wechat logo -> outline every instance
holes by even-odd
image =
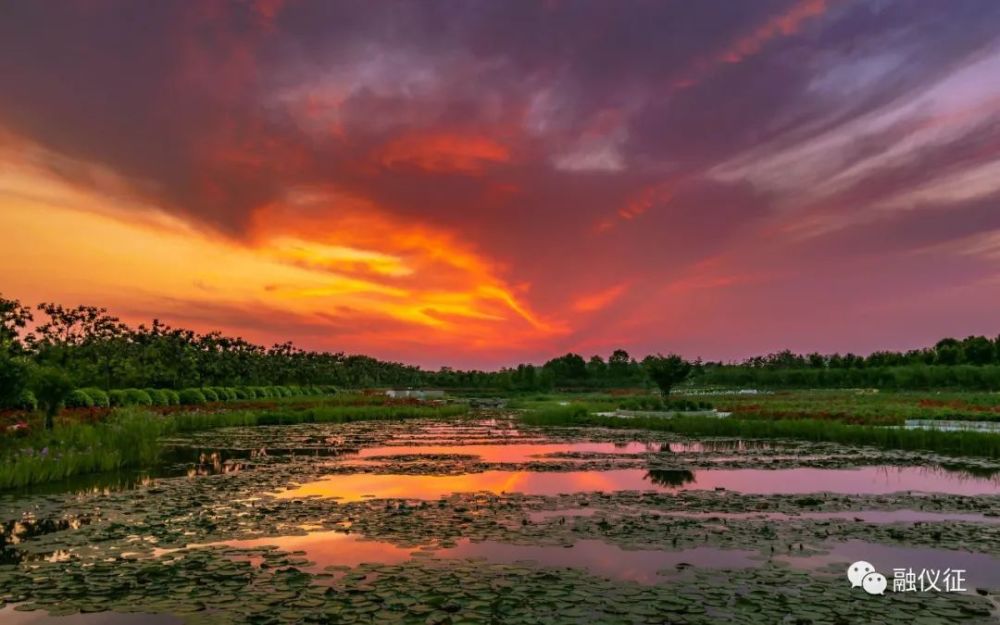
[[[873,565],[865,561],[857,561],[850,565],[847,572],[847,576],[853,588],[861,586],[868,594],[875,595],[882,595],[887,587],[887,581],[885,577],[876,571]]]

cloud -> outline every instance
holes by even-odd
[[[990,234],[995,228],[997,145],[998,4],[787,0],[628,3],[461,3],[276,1],[140,3],[112,0],[96,3],[10,2],[0,23],[0,225],[23,234],[11,241],[0,281],[26,298],[101,302],[140,315],[165,311],[181,321],[252,331],[255,336],[443,363],[455,359],[488,367],[580,347],[622,345],[637,353],[675,349],[726,357],[775,346],[786,333],[801,346],[811,334],[860,348],[879,337],[858,327],[880,327],[902,344],[948,329],[918,297],[933,301],[995,271]],[[983,320],[971,308],[954,316],[977,328]],[[913,304],[912,314],[887,305],[889,298]]]
[[[597,292],[588,294],[577,298],[572,305],[573,310],[580,312],[593,312],[601,310],[607,307],[620,297],[628,288],[628,284],[619,284]]]
[[[391,141],[380,153],[378,159],[383,166],[393,168],[410,166],[429,172],[447,173],[451,172],[477,174],[482,172],[489,165],[508,161],[510,157],[508,149],[490,138],[482,136],[453,134],[432,134],[428,135],[407,135]]]

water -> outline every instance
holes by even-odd
[[[708,512],[662,511],[650,509],[632,509],[626,511],[664,516],[703,519],[713,519],[790,521],[798,519],[815,520],[841,520],[872,524],[913,523],[933,523],[956,522],[1000,525],[1000,516],[987,516],[982,514],[964,513],[944,513],[905,509],[897,510],[861,510],[818,512],[802,512],[797,514],[753,512]],[[593,508],[574,508],[572,509],[548,510],[528,513],[528,518],[535,523],[544,522],[552,518],[592,516],[599,511]]]
[[[722,489],[747,494],[803,494],[821,492],[844,494],[886,494],[907,491],[931,492],[966,495],[993,494],[1000,492],[1000,479],[973,476],[926,467],[873,466],[850,469],[795,468],[791,469],[722,469],[650,471],[639,469],[623,469],[604,471],[570,471],[548,472],[520,471],[490,471],[457,475],[337,474],[281,492],[278,498],[331,497],[346,502],[370,498],[436,499],[455,492],[523,493],[533,495],[556,495],[560,493],[632,490],[652,490],[661,491]]]
[[[583,568],[602,577],[646,583],[662,583],[665,577],[659,573],[674,574],[692,567],[718,569],[751,568],[760,564],[759,554],[749,550],[733,550],[704,547],[671,551],[643,549],[626,549],[597,540],[580,540],[568,546],[550,546],[511,544],[494,541],[472,541],[461,538],[454,547],[438,548],[405,548],[386,542],[369,540],[357,535],[338,532],[318,532],[303,536],[290,536],[224,542],[211,545],[243,549],[256,549],[271,546],[290,552],[301,552],[313,563],[310,568],[318,572],[329,566],[355,567],[363,563],[396,564],[418,557],[431,557],[443,559],[482,559],[489,562],[506,564],[525,561],[530,561],[546,567],[567,568]]]
[[[850,564],[859,560],[867,561],[890,580],[890,588],[894,568],[912,569],[918,574],[924,569],[944,571],[950,569],[964,571],[965,585],[969,591],[979,588],[1000,588],[1000,558],[987,554],[953,550],[905,547],[853,540],[828,545],[830,553],[805,557],[776,556],[775,560],[785,562],[794,567],[811,570],[826,566],[841,566],[845,572]]]
[[[610,443],[596,442],[574,443],[486,444],[477,441],[470,444],[454,445],[429,444],[425,445],[413,445],[409,444],[381,446],[361,449],[355,457],[362,459],[414,455],[474,455],[479,461],[491,463],[519,463],[546,460],[560,459],[557,454],[619,454],[637,455],[670,453],[685,454],[689,453],[738,452],[751,450],[772,449],[771,444],[742,441],[700,442],[642,442]]]
[[[830,446],[735,440],[642,440],[639,433],[587,431],[591,439],[575,438],[571,430],[520,430],[501,420],[489,422],[315,424],[277,428],[233,428],[183,440],[162,469],[142,474],[114,474],[34,489],[0,498],[0,559],[64,580],[79,580],[85,597],[95,567],[131,588],[140,588],[148,571],[171,567],[181,543],[212,565],[198,571],[219,570],[219,561],[267,575],[291,556],[264,553],[268,545],[313,563],[293,565],[311,575],[333,567],[332,576],[310,580],[314,585],[346,583],[362,564],[457,567],[472,560],[470,586],[491,587],[483,568],[527,562],[553,570],[553,589],[571,569],[602,579],[696,598],[699,604],[713,600],[710,592],[772,595],[784,589],[753,584],[761,569],[808,571],[810,582],[837,577],[853,560],[867,559],[891,580],[893,568],[964,568],[968,587],[1000,588],[1000,561],[995,557],[1000,516],[994,499],[968,501],[952,496],[920,510],[927,497],[890,496],[881,505],[906,509],[803,512],[797,498],[781,501],[771,495],[843,494],[835,507],[849,507],[852,496],[917,492],[972,497],[1000,494],[1000,478],[985,465],[978,475],[938,467],[881,465],[906,459],[904,454],[873,457],[871,466],[852,468],[806,468],[793,464],[839,451]],[[9,605],[0,611],[2,625],[178,625],[182,620],[168,615],[101,613],[49,618],[44,612],[14,612]],[[709,491],[711,496],[686,496],[692,512],[640,508],[640,499],[620,491]],[[573,471],[573,454],[627,458],[629,468]],[[778,458],[791,468],[683,468],[694,455],[698,461],[737,459],[758,467]],[[911,546],[922,522],[947,529],[938,549]],[[463,463],[441,461],[439,471],[432,456],[462,456],[511,469],[468,473]],[[451,497],[457,493],[523,493],[535,499]],[[411,591],[419,598],[434,587],[436,568]],[[262,586],[250,585],[226,592],[251,600]],[[195,571],[180,584],[198,589],[202,573]],[[296,610],[294,601],[273,606],[274,616]],[[321,599],[328,604],[354,595],[340,590]],[[426,504],[403,506],[377,499],[425,500]],[[868,542],[900,532],[895,544]],[[807,521],[843,521],[823,526],[822,535]],[[665,462],[678,468],[656,469],[633,467]],[[782,617],[764,608],[762,621],[775,622]],[[137,566],[117,557],[124,551],[141,560]],[[580,496],[545,502],[543,497],[569,493]],[[792,545],[805,542],[804,555],[789,554]],[[693,522],[663,523],[671,516],[697,519]],[[251,550],[241,556],[208,547]],[[169,601],[141,609],[171,610]],[[808,549],[819,545],[830,551],[817,556]],[[366,582],[380,590],[379,572]],[[892,528],[864,528],[862,524],[893,524]],[[30,596],[34,589],[22,585],[18,592]],[[415,456],[419,464],[405,463],[402,456]],[[21,496],[34,507],[18,508]],[[78,515],[95,512],[93,523]],[[230,536],[264,536],[237,541]],[[411,473],[364,473],[373,470]]]
[[[81,614],[53,617],[42,611],[20,612],[10,608],[0,609],[0,622],[4,625],[181,625],[185,622],[181,618],[169,615],[140,613],[130,614],[108,612]]]

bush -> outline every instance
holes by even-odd
[[[110,406],[115,407],[119,407],[127,405],[127,398],[124,390],[116,389],[108,392]]]
[[[184,389],[178,393],[179,405],[197,405],[207,403],[207,398],[201,390],[192,388]]]
[[[263,399],[272,398],[273,394],[270,387],[254,387],[255,396],[259,399]]]
[[[25,389],[20,392],[17,398],[13,403],[13,408],[33,411],[38,409],[38,402],[34,394],[31,390]]]
[[[201,392],[207,402],[215,402],[220,401],[218,394],[211,388],[201,388]]]
[[[81,390],[78,389],[71,392],[67,397],[64,403],[65,406],[71,408],[90,408],[94,406],[94,403],[88,394]]]
[[[101,389],[93,387],[89,387],[80,390],[85,393],[86,393],[91,400],[94,407],[106,408],[110,406],[109,394]]]
[[[162,389],[161,391],[164,395],[167,401],[167,405],[180,405],[179,396],[178,392],[171,389]]]
[[[289,387],[283,386],[274,386],[275,393],[275,397],[290,397],[293,395]]]
[[[219,401],[229,401],[235,399],[235,395],[231,395],[231,394],[228,388],[215,386],[217,387],[211,387],[211,389],[217,396]]]
[[[144,390],[149,396],[153,406],[164,406],[168,405],[168,399],[165,393],[158,389],[149,388]]]
[[[152,400],[149,394],[145,391],[138,389],[125,389],[126,405],[131,406],[152,406]]]

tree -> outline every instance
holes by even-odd
[[[29,361],[24,358],[10,356],[5,351],[0,351],[0,407],[14,406],[22,397],[30,382],[30,368]]]
[[[607,366],[603,359],[598,355],[593,355],[587,363],[587,373],[593,385],[603,384],[607,377]]]
[[[611,355],[608,360],[608,368],[609,376],[613,385],[624,385],[630,376],[630,370],[631,358],[627,351],[623,349],[616,349]]]
[[[669,395],[672,388],[677,384],[684,381],[691,374],[692,365],[678,355],[672,354],[665,356],[658,354],[654,356],[648,356],[641,362],[649,378],[660,388],[663,395]]]
[[[984,365],[992,363],[995,359],[996,353],[994,344],[988,339],[982,336],[970,336],[962,341],[961,345],[965,361],[973,365]]]
[[[936,359],[937,363],[943,365],[954,365],[959,363],[962,355],[961,345],[955,338],[946,338],[941,340],[935,345]]]
[[[20,340],[20,331],[28,325],[34,318],[29,307],[23,306],[17,299],[6,299],[0,294],[0,349],[5,353],[18,353],[23,349]]]
[[[577,386],[586,381],[587,375],[587,368],[586,363],[580,355],[573,353],[567,353],[566,355],[550,360],[543,365],[543,369],[549,372],[552,376],[555,385],[560,386]]]
[[[52,429],[54,422],[54,418],[67,397],[74,390],[75,385],[69,375],[61,369],[54,367],[39,367],[34,373],[31,385],[34,393],[45,413],[45,429]]]

